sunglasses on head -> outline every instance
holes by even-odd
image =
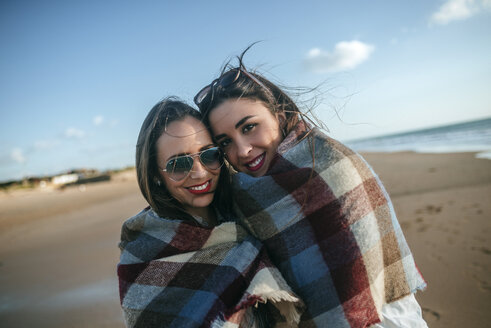
[[[240,67],[232,69],[226,72],[206,86],[199,91],[194,98],[195,104],[199,107],[205,103],[210,103],[213,99],[214,94],[217,87],[225,88],[231,85],[237,81],[242,73],[260,86],[266,90],[268,90],[265,85],[254,76],[241,66]]]
[[[194,154],[186,155],[180,155],[170,159],[166,164],[165,168],[161,171],[168,173],[169,178],[177,182],[182,180],[186,178],[191,171],[193,167],[194,163],[194,158],[199,157],[201,164],[210,170],[216,170],[220,168],[223,164],[223,155],[221,151],[218,147],[214,147],[199,152]]]

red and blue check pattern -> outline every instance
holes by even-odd
[[[381,321],[380,312],[383,304],[392,302],[424,288],[426,284],[416,266],[397,219],[389,198],[379,179],[361,156],[316,129],[307,132],[301,123],[280,145],[277,156],[265,176],[256,178],[240,173],[234,176],[235,196],[242,222],[263,242],[273,263],[277,266],[287,282],[306,304],[306,310],[301,319],[300,327],[367,327]]]
[[[118,271],[121,304],[127,327],[237,327],[245,321],[254,322],[251,309],[254,304],[267,302],[273,305],[270,309],[278,323],[293,324],[299,321],[302,306],[301,302],[291,291],[277,270],[271,263],[265,252],[263,245],[256,239],[246,233],[244,229],[232,222],[226,222],[216,227],[208,228],[180,220],[171,220],[159,217],[154,211],[148,209],[127,220],[123,225],[120,245],[121,255]]]

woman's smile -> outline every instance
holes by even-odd
[[[210,179],[201,184],[199,184],[187,187],[186,188],[190,193],[195,194],[199,194],[208,193],[211,189],[212,183],[211,179]]]
[[[246,167],[251,171],[256,171],[260,169],[264,164],[265,162],[266,154],[265,152],[255,158],[253,160],[246,163],[245,164]]]

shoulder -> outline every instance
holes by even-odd
[[[137,214],[129,218],[123,223],[122,227],[122,231],[129,231],[142,232],[150,227],[152,222],[162,220],[164,218],[160,218],[156,212],[149,207],[148,207],[141,211]]]
[[[313,150],[315,165],[315,170],[325,179],[332,182],[337,181],[342,181],[341,185],[348,189],[360,185],[369,180],[373,181],[377,184],[381,185],[380,180],[372,168],[364,158],[358,153],[341,142],[326,135],[321,131],[314,129],[311,137]]]
[[[314,141],[314,146],[320,147],[315,149],[316,152],[328,150],[332,155],[336,155],[341,158],[351,156],[359,156],[358,154],[343,143],[325,134],[324,132],[317,128],[311,130],[310,139]]]
[[[121,250],[127,248],[130,244],[134,245],[139,244],[147,244],[149,240],[156,238],[163,240],[166,240],[165,236],[172,236],[179,225],[183,221],[179,220],[174,220],[160,217],[155,211],[150,208],[146,208],[134,216],[129,218],[123,223],[121,231],[121,239],[119,246]]]
[[[323,171],[329,168],[336,168],[341,169],[346,166],[342,163],[355,162],[357,166],[363,166],[367,164],[360,155],[341,142],[328,136],[324,132],[317,128],[313,128],[303,140],[297,145],[284,154],[283,157],[300,167],[314,167],[317,172]]]

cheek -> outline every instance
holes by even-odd
[[[163,179],[163,183],[165,183],[165,185],[169,194],[174,198],[179,200],[178,185],[179,184],[169,179],[164,177]]]
[[[281,142],[282,141],[282,137],[281,133],[278,129],[274,128],[273,128],[270,130],[269,137],[263,140],[272,151],[276,151],[276,149]]]
[[[225,153],[225,157],[228,162],[236,169],[237,169],[238,160],[236,150],[235,151],[234,147],[228,147],[227,151],[223,153]]]

